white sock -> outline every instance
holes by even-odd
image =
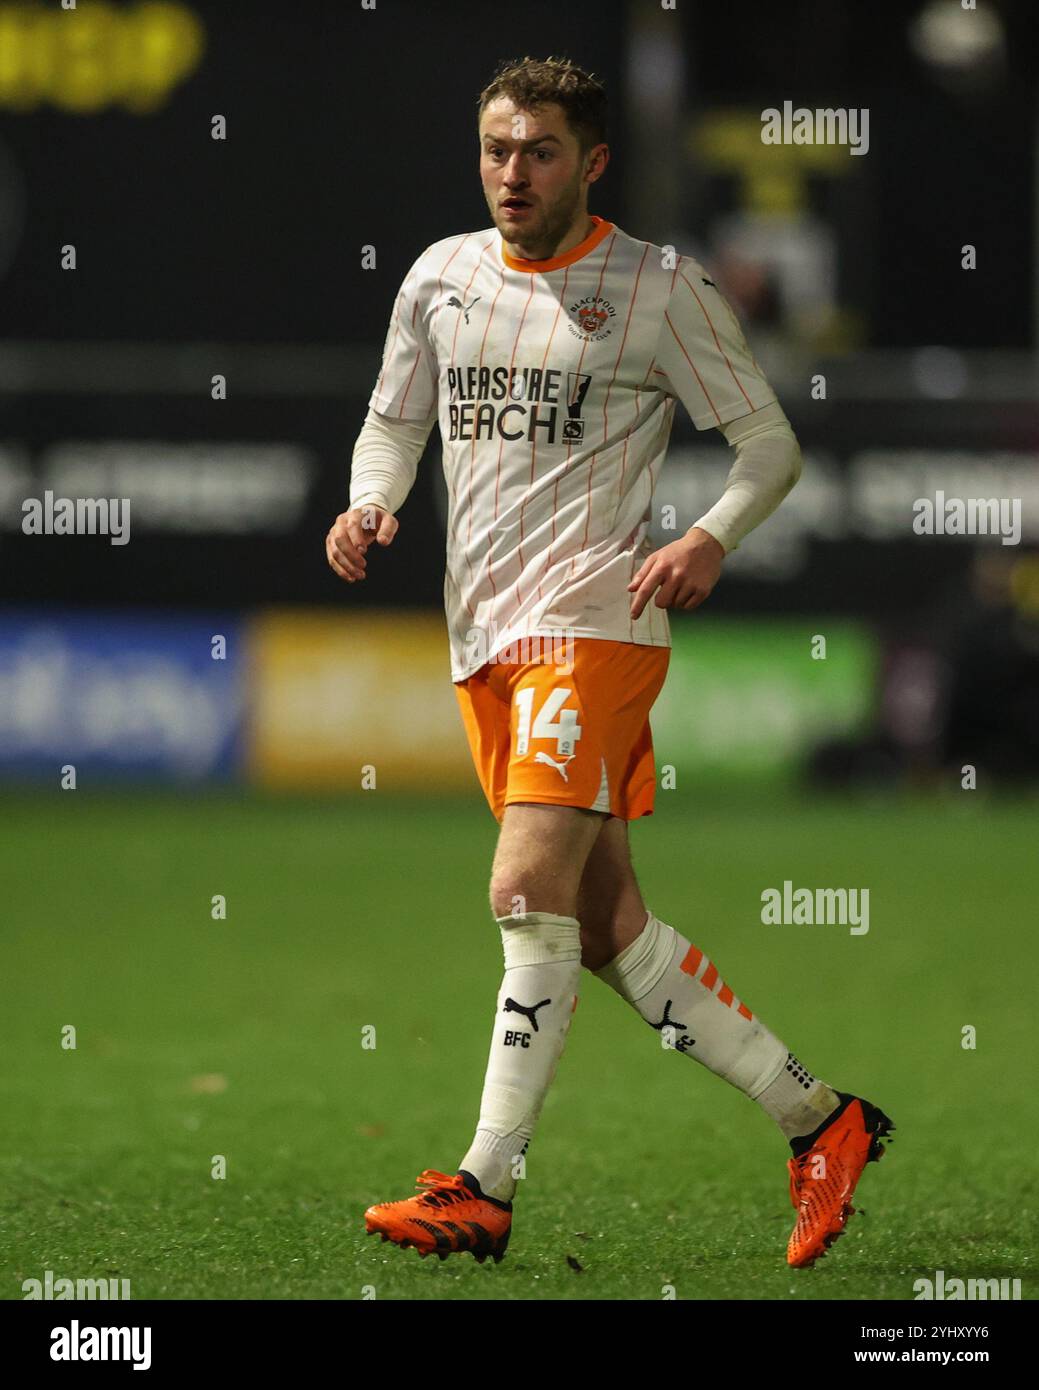
[[[563,1051],[577,997],[581,965],[580,927],[576,919],[541,912],[497,919],[503,940],[505,971],[499,993],[478,1126],[473,1143],[457,1167],[474,1175],[485,1194],[506,1201],[512,1200],[516,1186],[515,1163],[526,1150]]]
[[[792,1054],[788,1053],[784,1068],[756,1099],[762,1107],[777,1123],[788,1140],[811,1133],[821,1125],[822,1121],[836,1109],[840,1102],[837,1093],[825,1083],[812,1076]]]
[[[726,985],[711,961],[679,933],[649,912],[643,932],[608,965],[595,972],[659,1032],[667,1028],[674,1049],[692,1057],[763,1106],[788,1139],[812,1131],[839,1102],[835,1092],[803,1070],[786,1048]]]

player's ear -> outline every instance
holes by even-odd
[[[609,148],[604,142],[590,149],[587,156],[585,176],[589,182],[594,182],[603,175],[609,161]]]

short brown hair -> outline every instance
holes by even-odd
[[[551,57],[539,61],[528,56],[520,60],[505,60],[479,96],[479,117],[490,102],[501,97],[510,98],[519,109],[535,112],[541,106],[550,102],[559,105],[565,112],[568,126],[577,138],[583,152],[606,140],[606,95],[604,85],[592,74],[587,73],[567,59]]]

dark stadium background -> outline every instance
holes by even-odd
[[[153,112],[129,113],[118,99],[83,114],[9,90],[3,104],[4,446],[38,478],[42,455],[63,440],[292,441],[317,465],[294,524],[270,531],[171,534],[160,520],[129,547],[39,545],[4,522],[5,595],[13,601],[185,605],[303,602],[354,606],[439,602],[443,528],[427,526],[437,459],[432,449],[407,506],[408,564],[384,565],[378,581],[345,595],[328,574],[319,539],[343,501],[350,451],[372,387],[395,289],[424,245],[487,220],[475,166],[474,99],[500,57],[508,54],[484,4],[450,6],[458,27],[445,29],[442,6],[384,4],[375,11],[303,0],[291,6],[187,5],[203,26],[205,51]],[[657,18],[651,4],[579,6],[525,5],[526,30],[602,74],[613,97],[612,166],[593,194],[593,208],[637,236],[708,255],[710,227],[739,199],[730,173],[707,174],[690,146],[698,117],[710,109],[778,104],[869,106],[872,149],[840,178],[814,178],[809,203],[837,238],[840,305],[856,318],[855,350],[814,354],[779,394],[804,443],[842,458],[863,447],[1032,449],[1037,440],[1029,352],[1035,339],[1035,105],[1039,14],[1027,3],[983,7],[1004,17],[1005,62],[979,90],[951,91],[907,46],[906,31],[922,5],[691,4]],[[783,584],[725,582],[711,609],[783,611],[800,604],[889,620],[912,586],[912,607],[943,596],[966,568],[971,546],[933,547],[922,562],[910,535],[877,546],[814,537],[804,565]],[[680,27],[684,64],[671,107],[658,112],[631,55],[671,39]],[[915,389],[911,351],[936,344],[959,351],[969,382],[952,398]],[[816,369],[830,378],[827,402],[811,402],[804,384]],[[75,241],[81,268],[60,271],[57,247]],[[977,271],[959,269],[961,242],[979,246]],[[228,400],[209,401],[209,376],[227,374]],[[214,112],[228,117],[227,141],[208,138]],[[361,269],[362,246],[376,247],[377,270]],[[680,410],[674,442],[696,438]]]
[[[825,1066],[856,1065],[896,1090],[915,1057],[934,1118],[977,1092],[934,1041],[991,1009],[988,1087],[1019,1080],[1026,1016],[1001,1010],[1003,972],[1034,968],[1034,781],[1039,772],[1039,523],[1036,229],[1039,9],[1028,0],[843,3],[530,3],[516,9],[479,3],[110,4],[81,0],[76,11],[0,0],[0,757],[8,1041],[22,1062],[8,1085],[6,1298],[51,1258],[88,1274],[99,1257],[130,1267],[144,1297],[346,1296],[368,1277],[356,1212],[463,1148],[478,1093],[497,947],[483,895],[493,839],[453,710],[441,609],[445,525],[435,432],[395,540],[364,585],[345,587],[326,568],[322,538],[346,500],[349,465],[399,282],[425,245],[488,221],[476,170],[475,98],[501,58],[564,53],[604,77],[612,97],[611,164],[590,205],[631,234],[701,258],[729,295],[804,447],[805,476],[786,504],[737,554],[702,612],[674,617],[674,679],[661,701],[657,756],[678,768],[678,790],[636,834],[655,900],[701,919],[729,974]],[[213,1153],[225,1101],[241,1148],[289,1130],[322,1135],[307,1164],[287,1155],[270,1191],[335,1190],[357,1277],[332,1278],[344,1254],[323,1226],[309,1237],[324,1253],[301,1283],[275,1250],[259,1272],[230,1242],[221,1279],[153,1262],[150,1155],[173,1153],[161,1221],[192,1223],[193,1136]],[[873,1041],[834,1038],[822,1011],[803,1017],[797,943],[760,938],[759,889],[802,872],[804,882],[886,885],[869,939],[829,938],[812,965],[835,1013],[859,1019]],[[473,1018],[470,1041],[443,1032],[405,984],[397,1034],[415,1043],[373,1081],[355,1047],[391,972],[410,972],[430,912],[453,952],[477,951],[453,987]],[[772,167],[752,135],[764,107],[868,107],[870,153],[779,151]],[[1022,542],[914,535],[910,501],[945,486],[950,495],[1023,498]],[[684,530],[720,491],[727,459],[718,434],[696,434],[680,409],[658,502],[675,501]],[[132,540],[23,535],[22,502],[55,494],[130,497]],[[819,1297],[908,1297],[890,1261]],[[55,1193],[111,1204],[121,1219],[72,1236]],[[783,1273],[759,1283],[686,1285],[680,1296],[793,1297]],[[592,1007],[571,1049],[571,1085],[597,1074]],[[482,1296],[469,1277],[447,1290],[393,1269],[400,1297]],[[728,1200],[773,1201],[765,1176],[736,1164]],[[1010,1220],[995,1205],[977,1263],[1021,1271],[995,1249]],[[698,1077],[702,1105],[738,1127],[739,1100]],[[565,1273],[544,1275],[555,1296],[645,1296],[608,1283],[569,1293]],[[912,1025],[886,990],[893,975],[928,1001]],[[58,1028],[80,1019],[82,1074],[58,1050]],[[452,1088],[431,1111],[437,1054],[452,1059]],[[623,1050],[649,1049],[630,1073],[633,1107],[653,1050],[630,1032]],[[270,1095],[239,1080],[256,1066],[281,1098],[255,1119]],[[342,902],[393,920],[361,932]],[[213,894],[227,895],[230,942],[209,910]],[[1003,951],[977,948],[978,923],[1006,936]],[[95,1194],[111,1144],[125,1161]],[[921,1268],[957,1253],[941,1246],[919,1254]],[[830,644],[826,664],[808,658],[818,634]],[[360,790],[367,764],[380,773],[377,792]],[[272,1150],[249,1154],[258,1184]],[[227,400],[210,398],[213,375],[226,376]]]

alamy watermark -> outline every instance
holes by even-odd
[[[766,925],[848,925],[850,934],[863,935],[869,932],[869,889],[823,888],[794,888],[792,881],[786,880],[781,888],[767,888],[761,892],[762,908],[759,920]]]
[[[25,1297],[23,1301],[46,1300],[92,1300],[127,1301],[131,1299],[130,1280],[125,1278],[119,1279],[105,1277],[88,1279],[60,1277],[56,1279],[52,1271],[47,1269],[43,1279],[30,1278],[23,1281],[22,1286]]]
[[[761,113],[762,128],[761,139],[763,144],[784,145],[847,144],[851,155],[864,156],[869,151],[869,108],[794,108],[792,100],[785,100],[782,109],[766,108]]]
[[[73,1319],[69,1327],[58,1326],[52,1329],[50,1356],[51,1361],[132,1361],[134,1370],[148,1370],[151,1366],[151,1327],[97,1327],[81,1324],[78,1319]]]
[[[1022,531],[1022,503],[1020,498],[968,498],[948,497],[939,489],[933,498],[917,498],[913,504],[913,532],[918,535],[984,535],[999,536],[1003,545],[1016,545],[1020,543]]]
[[[511,640],[502,640],[496,624],[492,622],[489,628],[475,626],[468,629],[464,636],[465,656],[478,668],[485,664],[552,665],[564,672],[573,671],[575,633],[569,627],[547,635],[522,635]]]
[[[55,497],[53,491],[47,490],[42,498],[26,498],[22,504],[23,515],[21,529],[25,535],[109,535],[111,545],[124,545],[130,540],[130,498],[79,498]]]
[[[955,1277],[947,1279],[943,1270],[936,1270],[934,1279],[923,1277],[914,1281],[913,1286],[916,1301],[923,1300],[949,1301],[970,1300],[990,1301],[999,1300],[1021,1300],[1021,1278],[969,1278],[965,1280]]]

